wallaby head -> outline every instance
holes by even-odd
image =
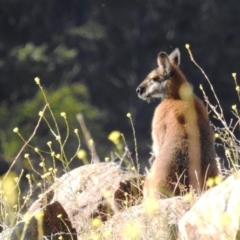
[[[159,98],[163,99],[166,97],[178,97],[178,87],[185,81],[184,77],[174,77],[175,74],[181,75],[180,71],[178,67],[180,63],[180,52],[177,47],[169,56],[164,52],[159,52],[157,59],[158,68],[155,69],[148,74],[146,78],[139,86],[136,90],[139,97],[143,99],[148,101],[153,98]],[[169,91],[176,88],[176,92]],[[172,86],[177,85],[174,87]]]

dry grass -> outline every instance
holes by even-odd
[[[81,144],[78,129],[70,130],[67,120],[67,116],[65,112],[60,113],[60,116],[65,123],[66,127],[66,135],[62,136],[59,130],[56,117],[54,116],[45,94],[39,78],[35,78],[36,83],[41,89],[45,104],[39,114],[39,119],[31,136],[26,140],[21,134],[21,129],[15,128],[13,131],[23,140],[23,146],[13,161],[9,170],[5,176],[0,180],[0,219],[1,227],[6,231],[15,226],[17,222],[22,221],[28,222],[27,216],[24,217],[23,213],[31,204],[31,199],[34,195],[34,190],[38,187],[39,197],[46,191],[49,185],[55,183],[58,176],[58,166],[61,166],[65,172],[69,171],[69,164],[75,157],[80,157],[85,164],[89,163],[84,152],[81,148]],[[116,213],[112,219],[105,223],[98,217],[86,221],[86,226],[78,234],[78,239],[94,239],[92,240],[104,239],[176,239],[178,220],[189,207],[189,201],[192,195],[191,192],[171,206],[171,200],[166,200],[166,205],[161,205],[160,202],[153,202],[133,207],[128,208],[127,203],[128,199],[126,194],[126,210],[122,213]],[[236,137],[236,133],[240,128],[240,117],[237,105],[233,105],[231,111],[233,115],[233,119],[227,124],[222,107],[212,84],[202,68],[198,65],[194,59],[188,43],[186,47],[194,64],[199,68],[207,81],[214,97],[216,101],[216,105],[211,104],[202,86],[200,86],[208,109],[210,110],[210,115],[216,118],[221,127],[213,126],[217,143],[221,145],[225,151],[225,156],[228,162],[228,169],[221,168],[222,175],[225,176],[239,169],[239,156],[240,142]],[[125,138],[120,132],[116,131],[112,132],[108,137],[113,143],[115,147],[115,153],[109,158],[104,159],[107,161],[117,161],[126,169],[139,173],[139,161],[137,141],[134,127],[130,112],[127,115],[132,126],[135,151],[135,157],[133,159],[127,146]],[[54,150],[52,142],[46,142],[50,151],[43,151],[35,146],[30,145],[32,138],[36,137],[39,126],[43,121],[48,125],[51,132],[58,144],[58,148]],[[16,162],[23,160],[31,166],[32,172],[23,177],[23,172],[18,176],[14,175],[12,169]],[[65,147],[70,134],[74,134],[76,138],[76,151],[69,160],[66,155]],[[236,73],[232,74],[236,89],[236,93],[240,101],[240,87],[237,82]],[[22,194],[20,184],[25,177],[28,184],[28,189]],[[221,181],[217,179],[210,179],[206,184],[211,187]],[[52,126],[49,120],[45,118],[45,111],[50,112],[54,125]],[[35,156],[37,155],[40,160],[39,165],[33,164]],[[89,141],[88,145],[90,149],[94,141]],[[140,202],[135,198],[135,204]],[[142,184],[140,179],[138,185]],[[51,159],[51,163],[49,165],[49,159]],[[64,239],[59,236],[58,239]],[[40,215],[37,219],[41,219]]]

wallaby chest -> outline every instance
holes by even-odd
[[[178,141],[182,141],[182,140],[186,134],[186,128],[185,113],[187,108],[187,104],[181,100],[168,99],[163,101],[159,104],[155,110],[152,122],[152,131],[153,147],[153,151],[156,156],[159,152],[164,143],[169,142],[176,145]]]

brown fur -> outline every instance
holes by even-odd
[[[219,174],[215,158],[214,141],[213,134],[205,107],[201,100],[194,95],[191,87],[179,69],[178,66],[180,62],[180,52],[176,48],[169,56],[163,52],[159,53],[157,61],[158,63],[158,68],[152,71],[140,85],[137,89],[138,96],[147,101],[153,98],[161,98],[162,102],[157,107],[155,111],[152,123],[152,136],[153,142],[152,149],[155,159],[149,173],[146,178],[144,186],[144,198],[164,196],[180,195],[182,191],[182,186],[187,186],[188,190],[191,186],[197,194],[205,189],[205,181],[210,177],[215,177]]]

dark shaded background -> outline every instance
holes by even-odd
[[[105,113],[88,125],[90,130],[97,124],[100,130],[91,132],[102,159],[110,152],[104,146],[112,144],[107,140],[107,135],[113,130],[117,129],[124,134],[133,152],[133,140],[131,127],[126,115],[129,111],[132,115],[138,142],[140,161],[145,164],[149,156],[151,142],[150,135],[150,124],[153,112],[157,102],[149,104],[137,98],[135,90],[138,85],[152,68],[156,67],[156,57],[159,51],[165,51],[169,53],[177,46],[181,52],[181,68],[189,81],[194,85],[196,94],[202,98],[198,85],[203,85],[211,101],[214,101],[208,84],[198,69],[193,65],[185,48],[186,43],[190,44],[195,58],[208,75],[221,102],[228,121],[232,119],[231,106],[238,103],[234,82],[231,76],[232,71],[238,73],[240,54],[240,1],[188,0],[151,0],[147,1],[137,0],[95,0],[91,1],[83,0],[0,0],[0,102],[5,110],[0,111],[0,134],[2,145],[11,144],[12,137],[6,135],[6,131],[13,131],[7,127],[21,112],[21,104],[34,98],[38,90],[33,80],[35,76],[39,76],[44,87],[52,91],[63,85],[70,85],[75,82],[84,84],[89,92],[89,104]],[[2,152],[8,158],[15,156],[17,151],[9,151],[2,147]],[[217,152],[224,157],[219,147]],[[12,112],[10,116],[6,111]]]

